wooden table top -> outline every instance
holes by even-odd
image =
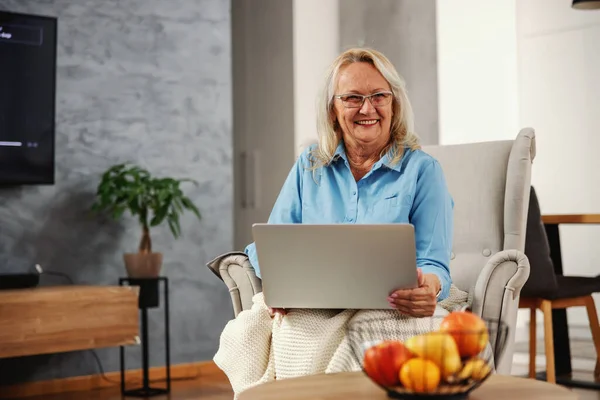
[[[239,400],[345,400],[350,399],[389,400],[387,393],[375,384],[361,372],[347,372],[332,374],[322,374],[270,382],[248,389],[240,394]],[[579,397],[570,390],[564,387],[536,380],[502,375],[493,375],[483,384],[469,395],[469,400],[504,400],[508,399],[549,400],[575,400]]]
[[[548,224],[600,224],[600,214],[557,214],[555,215],[543,215],[542,218],[543,223]]]

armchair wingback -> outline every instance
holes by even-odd
[[[424,146],[424,150],[438,160],[442,166],[455,203],[454,236],[450,267],[454,284],[472,295],[472,311],[485,318],[501,320],[509,326],[509,337],[506,349],[496,366],[499,373],[509,373],[512,362],[514,336],[520,291],[529,276],[529,263],[524,254],[526,225],[529,199],[532,162],[535,156],[535,131],[529,127],[521,130],[515,140],[509,140],[453,145]],[[262,289],[244,253],[236,252],[217,257],[208,264],[209,268],[226,283],[232,296],[235,314],[250,307],[252,296]]]
[[[428,146],[423,149],[437,159],[444,170],[450,191],[455,201],[454,234],[450,268],[453,281],[456,286],[472,294],[473,301],[472,310],[485,318],[501,320],[510,327],[506,350],[497,368],[499,373],[509,373],[512,361],[514,338],[520,291],[529,276],[529,263],[524,254],[527,217],[530,191],[532,162],[535,157],[535,131],[529,127],[521,130],[515,140],[511,140],[440,146]]]

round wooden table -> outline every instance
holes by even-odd
[[[350,399],[389,400],[388,394],[371,381],[361,372],[345,372],[347,373],[325,374],[315,375],[270,382],[248,389],[240,394],[239,400],[345,400]],[[542,400],[575,400],[579,397],[567,388],[531,379],[500,375],[493,375],[483,384],[472,392],[468,398],[470,400],[500,400],[513,399]]]

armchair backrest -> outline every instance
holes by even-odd
[[[454,234],[450,268],[454,284],[462,290],[471,291],[475,285],[478,276],[490,257],[502,250],[514,249],[524,252],[531,177],[531,163],[535,156],[535,134],[533,129],[526,128],[521,130],[515,140],[508,140],[452,145],[424,146],[423,150],[437,159],[442,166],[450,191],[455,203],[454,216]]]

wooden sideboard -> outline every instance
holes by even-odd
[[[92,286],[70,285],[0,291],[0,358],[53,353],[124,345],[139,344],[139,311],[138,307],[139,287],[133,286]]]

